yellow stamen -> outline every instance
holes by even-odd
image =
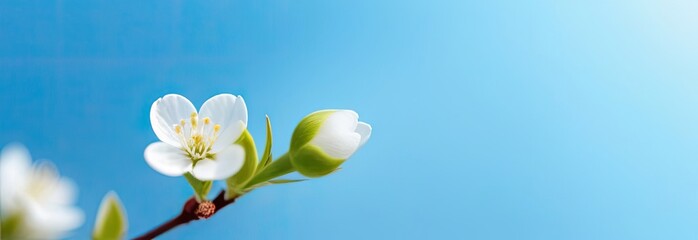
[[[197,126],[198,117],[196,112],[193,112],[190,116],[191,123],[194,128],[198,127]]]
[[[183,146],[186,153],[194,162],[205,158],[213,158],[216,153],[210,153],[212,146],[216,140],[218,135],[221,130],[222,126],[213,122],[210,117],[200,118],[197,112],[191,112],[189,122],[190,126],[186,126],[187,120],[182,118],[178,123],[172,125]],[[204,125],[198,126],[200,120]],[[212,126],[214,132],[211,132],[210,126]]]
[[[195,135],[191,138],[193,139],[195,144],[197,144],[201,143],[201,142],[203,138],[201,135],[197,134],[198,135]]]

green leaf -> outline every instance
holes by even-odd
[[[93,233],[92,240],[111,240],[124,239],[127,229],[127,219],[126,214],[118,197],[114,192],[109,192],[104,198],[101,203]]]
[[[235,143],[243,147],[245,151],[245,157],[243,165],[241,169],[236,174],[231,177],[227,179],[226,199],[229,199],[237,195],[241,194],[246,184],[255,174],[257,167],[258,161],[258,157],[255,144],[253,139],[251,135],[248,130],[245,130],[240,137]]]
[[[266,117],[266,129],[267,131],[265,148],[261,159],[261,164],[259,168],[258,167],[258,172],[272,162],[271,147],[272,149],[272,130],[271,126],[270,119],[267,115]]]
[[[199,202],[203,201],[207,199],[207,197],[206,197],[210,191],[212,186],[212,181],[202,181],[193,176],[191,173],[185,173],[184,175],[186,179],[194,190],[197,201]]]
[[[304,181],[309,179],[275,179],[273,180],[269,180],[268,182],[272,184],[282,184],[298,182]]]

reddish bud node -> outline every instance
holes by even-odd
[[[204,201],[206,202],[201,202],[198,206],[195,212],[196,216],[200,219],[205,219],[209,218],[215,213],[216,207],[213,203],[209,201]]]

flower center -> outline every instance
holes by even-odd
[[[52,186],[45,180],[41,179],[34,179],[29,185],[27,191],[27,195],[31,197],[32,199],[37,200],[41,200],[46,199],[46,194],[48,189],[51,189]]]
[[[180,120],[180,124],[174,124],[173,128],[179,139],[183,150],[195,163],[200,160],[207,158],[211,159],[215,159],[215,154],[210,152],[212,147],[218,136],[221,128],[219,124],[212,123],[209,117],[207,117],[200,119],[197,113],[193,111],[188,122],[184,119]],[[200,124],[201,121],[204,124]]]

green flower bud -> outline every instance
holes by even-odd
[[[299,123],[294,132],[291,141],[291,147],[289,151],[291,162],[296,170],[302,174],[309,177],[318,177],[326,175],[334,171],[347,159],[352,155],[370,138],[371,132],[371,126],[366,123],[357,121],[359,117],[357,113],[351,110],[323,110],[312,113],[307,116]]]

